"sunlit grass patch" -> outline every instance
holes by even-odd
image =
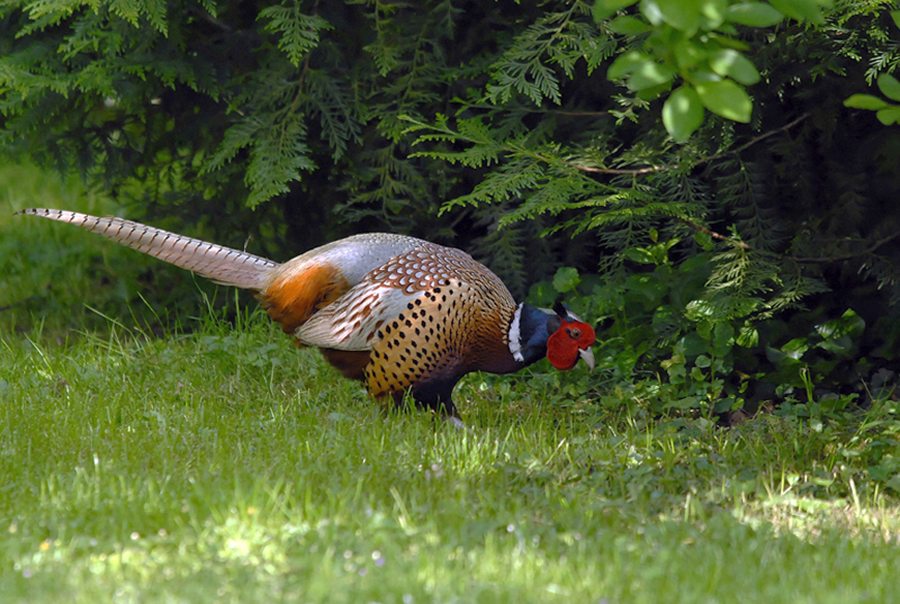
[[[115,326],[62,347],[33,336],[2,336],[0,362],[0,577],[6,601],[270,602],[274,600],[350,602],[546,601],[631,602],[671,601],[834,602],[888,601],[896,589],[898,502],[851,463],[834,464],[835,439],[812,437],[809,426],[773,416],[727,430],[700,421],[688,426],[626,415],[593,416],[559,402],[559,395],[531,379],[528,398],[519,396],[520,384],[470,377],[456,392],[469,429],[456,430],[421,412],[383,412],[371,403],[360,385],[342,380],[315,350],[297,350],[260,312],[229,322],[207,319],[191,334],[158,339]]]

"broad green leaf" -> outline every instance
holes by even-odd
[[[670,249],[679,243],[680,238],[673,238],[668,240],[655,244],[646,248],[648,252],[652,255],[655,264],[660,265],[669,264],[668,254]]]
[[[852,349],[853,341],[849,336],[843,335],[820,342],[817,347],[836,354],[846,354]]]
[[[574,290],[581,281],[577,269],[570,267],[562,267],[555,273],[553,280],[553,286],[556,291],[560,293],[565,293]]]
[[[690,38],[683,38],[675,44],[673,49],[676,61],[680,70],[692,70],[697,64],[706,59],[708,54],[705,49]]]
[[[780,12],[787,16],[795,19],[801,21],[805,20],[817,25],[824,24],[824,15],[823,17],[820,3],[815,0],[771,0],[771,4]]]
[[[694,396],[687,396],[667,403],[664,407],[667,409],[673,408],[678,409],[696,409],[701,407],[702,397]],[[673,379],[673,383],[681,383],[679,382],[675,382]]]
[[[795,364],[796,361],[781,351],[770,346],[765,346],[765,354],[767,359],[781,369],[787,365]]]
[[[635,96],[639,99],[646,101],[653,101],[665,93],[668,92],[672,84],[672,80],[664,83],[646,88],[635,92]]]
[[[671,69],[662,64],[648,61],[639,64],[627,81],[630,89],[638,91],[665,84],[671,81],[675,75]]]
[[[889,106],[887,102],[880,98],[872,95],[864,94],[855,94],[845,100],[843,104],[848,107],[852,108],[870,110],[877,110],[885,108]]]
[[[708,25],[710,29],[716,29],[725,19],[725,14],[728,7],[728,0],[702,0],[700,10],[702,15],[709,21]]]
[[[608,27],[615,33],[622,35],[633,35],[645,33],[653,29],[650,25],[640,19],[630,16],[619,16],[608,23]]]
[[[724,355],[730,350],[733,338],[734,338],[734,330],[730,324],[725,322],[716,323],[713,333],[714,333],[712,345],[713,344],[714,353],[720,356]]]
[[[885,486],[894,491],[900,492],[900,472],[885,482]]]
[[[618,80],[631,73],[637,69],[639,65],[653,61],[648,55],[635,51],[631,51],[618,57],[608,69],[607,76],[608,80]]]
[[[744,89],[737,84],[729,80],[725,80],[717,82],[701,83],[694,86],[704,106],[711,111],[725,118],[744,123],[749,123],[752,111],[752,102]]]
[[[685,356],[695,356],[709,352],[709,346],[707,341],[708,333],[701,333],[694,332],[686,334],[680,343],[683,347]]]
[[[700,0],[655,0],[661,14],[664,22],[687,35],[691,35],[696,32],[699,23],[701,3]]]
[[[853,335],[855,337],[861,336],[866,326],[865,320],[861,317],[852,309],[847,309],[842,315],[839,321],[841,328],[845,330],[845,333]]]
[[[733,23],[728,22],[724,22],[716,29],[721,33],[728,36],[738,36],[739,32],[737,28]]]
[[[605,20],[611,16],[617,11],[636,3],[638,0],[596,0],[592,10],[592,14],[594,21],[598,23]]]
[[[892,106],[887,108],[877,111],[876,116],[881,123],[885,125],[889,125],[900,122],[900,107],[896,106]]]
[[[705,251],[712,251],[715,247],[715,242],[712,237],[708,234],[701,231],[695,231],[693,237],[694,241]]]
[[[623,255],[632,261],[644,264],[656,264],[656,260],[651,252],[645,248],[628,248],[623,251]]]
[[[638,0],[596,0],[595,5],[603,10],[614,11],[622,9],[635,4]]]
[[[899,29],[900,27],[900,11],[891,11],[891,16],[895,24]]]
[[[725,12],[725,17],[728,21],[742,25],[754,27],[769,27],[775,25],[783,20],[784,15],[770,5],[760,2],[748,2],[731,5]]]
[[[698,94],[692,87],[685,85],[674,91],[665,102],[662,111],[663,122],[666,129],[675,141],[680,143],[686,141],[695,130],[702,124],[704,116],[704,108]]]
[[[789,357],[795,360],[800,360],[805,353],[809,348],[809,346],[806,338],[796,338],[791,340],[780,348],[782,352]]]
[[[742,84],[749,85],[759,82],[760,76],[756,68],[751,61],[736,51],[731,49],[722,49],[713,53],[710,57],[709,61],[712,68],[718,75],[730,77]]]
[[[657,26],[662,25],[664,21],[662,13],[656,1],[657,0],[641,0],[639,5],[641,13],[652,25]]]
[[[743,406],[743,400],[733,396],[729,396],[718,400],[713,407],[713,413],[719,414],[731,411],[736,411]]]
[[[710,40],[725,48],[730,48],[738,51],[747,52],[751,51],[752,47],[747,43],[738,39],[714,32],[710,32],[708,35]]]
[[[890,99],[896,101],[900,101],[900,82],[892,76],[888,74],[883,74],[878,77],[877,82],[879,88],[884,95]]]
[[[712,72],[704,71],[696,71],[690,74],[690,80],[693,85],[704,83],[718,82],[722,81],[722,77]]]

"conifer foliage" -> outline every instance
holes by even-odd
[[[900,230],[897,110],[898,16],[887,1],[778,0],[770,3],[729,0],[552,0],[541,2],[450,0],[398,3],[375,0],[251,2],[200,0],[16,0],[0,5],[0,148],[8,156],[22,156],[62,170],[74,168],[147,213],[205,220],[225,232],[253,230],[261,252],[283,257],[351,231],[389,229],[466,247],[491,266],[519,296],[530,290],[533,299],[579,290],[584,314],[610,319],[615,336],[637,348],[635,364],[680,380],[679,365],[711,376],[712,358],[723,358],[720,373],[741,365],[748,374],[783,357],[801,364],[771,373],[801,386],[800,367],[818,363],[806,349],[845,356],[817,366],[829,374],[867,358],[895,360],[900,334],[897,234]],[[659,289],[676,273],[681,293],[645,290],[647,330],[631,331],[619,305],[653,281]],[[810,338],[804,353],[790,347],[785,317],[797,317]],[[841,317],[852,345],[836,345],[817,328]],[[728,384],[710,390],[714,399],[728,393]],[[805,303],[811,312],[784,315]]]

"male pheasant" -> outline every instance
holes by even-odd
[[[253,290],[270,317],[303,345],[320,348],[326,359],[346,377],[363,381],[371,395],[377,399],[390,395],[397,403],[408,389],[417,405],[454,418],[458,415],[450,394],[462,376],[475,370],[501,374],[514,372],[545,357],[560,370],[572,369],[581,357],[592,369],[595,331],[561,304],[555,312],[515,301],[501,280],[491,271],[460,250],[401,235],[377,233],[355,235],[318,247],[282,264],[247,253],[179,235],[120,218],[101,218],[74,212],[46,209],[28,209],[18,212],[74,224],[219,283]]]

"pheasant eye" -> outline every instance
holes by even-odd
[[[578,339],[581,337],[581,333],[580,329],[574,328],[575,329],[568,330],[570,335],[573,339]]]

